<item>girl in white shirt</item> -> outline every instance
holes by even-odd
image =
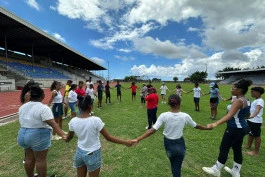
[[[77,176],[81,176],[83,177],[87,176],[87,171],[90,177],[99,177],[100,169],[102,163],[101,160],[101,146],[99,137],[101,133],[106,140],[110,141],[114,143],[123,144],[127,146],[132,146],[132,140],[122,140],[115,137],[108,133],[105,127],[105,125],[100,118],[91,115],[91,110],[92,100],[90,96],[86,95],[84,98],[80,98],[78,105],[81,110],[81,114],[80,117],[76,117],[72,119],[69,123],[69,134],[66,141],[69,142],[73,137],[75,133],[78,138],[77,148],[74,159],[74,166],[77,170]]]
[[[158,118],[156,122],[151,129],[150,129],[133,141],[135,143],[137,143],[153,134],[164,124],[164,132],[163,130],[164,138],[164,144],[168,158],[170,160],[173,177],[181,177],[181,166],[185,156],[186,152],[185,142],[183,136],[183,129],[186,124],[197,129],[204,130],[209,130],[212,128],[207,128],[194,122],[190,116],[186,113],[180,111],[181,99],[177,94],[171,94],[168,99],[168,105],[170,106],[170,110],[161,114]]]
[[[264,92],[264,88],[260,87],[255,87],[251,88],[251,96],[255,98],[255,99],[251,104],[250,112],[250,116],[248,120],[247,121],[250,131],[249,130],[248,142],[246,146],[247,149],[250,149],[254,141],[254,150],[252,151],[247,151],[246,154],[253,156],[258,156],[261,144],[261,136],[260,138],[261,132],[261,126],[263,122],[263,117],[262,119],[264,105],[264,101],[261,97],[261,96]]]
[[[194,87],[193,90],[187,92],[187,93],[194,92],[194,97],[195,111],[200,111],[199,103],[200,101],[200,97],[201,93],[203,96],[204,94],[201,90],[201,88],[200,88],[198,83],[196,83],[198,82],[194,83]]]
[[[75,91],[77,87],[77,84],[72,84],[69,90],[69,92],[67,101],[66,105],[68,103],[69,108],[70,106],[71,112],[71,118],[76,117],[76,111],[77,97],[77,93]]]

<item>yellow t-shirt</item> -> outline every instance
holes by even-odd
[[[65,97],[68,98],[69,91],[70,87],[71,86],[67,85],[65,87]]]

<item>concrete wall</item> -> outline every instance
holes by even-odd
[[[4,91],[15,90],[16,89],[15,84],[15,79],[1,79],[0,82],[0,91]],[[7,83],[9,84],[4,84]]]

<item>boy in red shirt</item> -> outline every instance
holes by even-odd
[[[148,127],[146,127],[146,129],[150,129],[152,128],[152,124],[156,124],[155,123],[157,119],[157,109],[159,98],[158,94],[156,94],[156,89],[154,87],[150,87],[148,90],[149,93],[148,94],[145,98],[145,99],[147,102],[147,109],[148,123]]]
[[[76,92],[78,96],[80,96],[84,97],[86,94],[84,88],[83,90],[84,82],[83,81],[79,81],[78,88],[74,91]]]
[[[132,89],[132,101],[135,101],[136,95],[136,91],[138,87],[135,85],[135,81],[134,83],[133,81],[131,87],[128,87]]]

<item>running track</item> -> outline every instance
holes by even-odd
[[[3,117],[17,113],[19,108],[21,105],[20,100],[20,96],[21,90],[16,90],[18,91],[0,92],[0,119]],[[49,88],[44,88],[45,96],[44,100],[42,102],[45,104],[47,104],[49,100],[51,95],[51,90],[50,92]],[[117,83],[110,83],[110,86],[112,87]],[[64,92],[64,88],[60,90],[63,95]],[[97,86],[97,84],[94,84],[94,88],[98,87]]]
[[[19,89],[18,91],[0,92],[0,118],[6,116],[17,113],[20,106],[21,106],[20,99],[20,95],[21,91]],[[51,93],[49,89],[44,89],[45,94],[45,98],[43,101],[44,104],[47,104],[50,97]]]

